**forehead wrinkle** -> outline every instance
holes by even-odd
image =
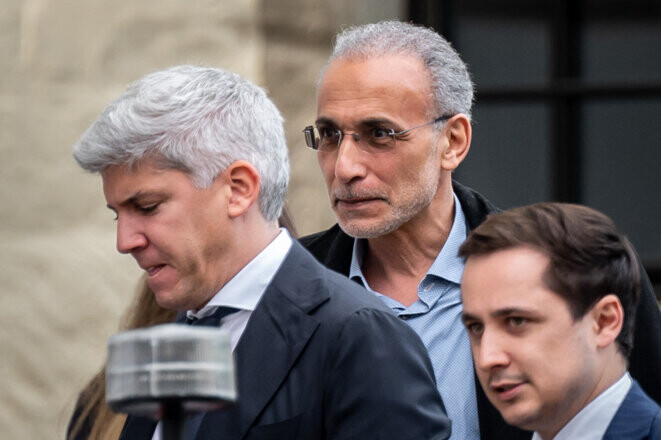
[[[331,102],[326,102],[324,106],[319,105],[318,117],[315,122],[317,124],[326,124],[341,127],[346,127],[353,128],[361,126],[366,127],[382,124],[392,125],[398,127],[406,127],[426,122],[427,111],[423,108],[418,106],[415,107],[417,115],[412,115],[412,112],[401,111],[400,107],[406,104],[407,100],[403,99],[399,101],[401,105],[395,105],[384,100],[368,99],[356,99],[354,104]]]

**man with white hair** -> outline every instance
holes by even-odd
[[[333,51],[321,74],[317,92],[317,119],[304,130],[307,145],[315,150],[338,223],[328,230],[300,239],[303,245],[328,267],[357,281],[381,299],[419,334],[428,350],[435,371],[438,387],[453,425],[452,438],[457,440],[494,439],[530,439],[530,434],[507,425],[476,383],[468,336],[461,321],[462,306],[460,284],[464,263],[458,255],[459,247],[469,232],[478,226],[495,207],[481,195],[453,180],[452,175],[468,154],[471,142],[471,115],[473,87],[467,68],[457,53],[445,39],[430,29],[394,20],[348,28],[337,36]],[[630,371],[652,398],[661,399],[661,317],[647,275],[641,271],[642,295],[637,317],[636,344],[630,356]]]
[[[125,93],[109,105],[74,147],[74,157],[84,169],[101,174],[107,206],[116,214],[118,252],[131,254],[144,272],[160,306],[181,311],[192,323],[216,319],[214,324],[229,331],[236,364],[238,401],[232,408],[187,420],[185,429],[190,439],[326,439],[375,438],[447,439],[450,427],[435,385],[432,368],[420,338],[378,301],[354,283],[324,268],[277,225],[288,181],[289,167],[281,116],[263,90],[234,74],[211,68],[181,66],[147,75],[130,86]],[[128,440],[160,438],[155,421],[129,416],[120,438]]]

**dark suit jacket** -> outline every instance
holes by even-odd
[[[235,351],[238,401],[232,409],[204,414],[196,439],[240,439],[412,439],[445,439],[449,437],[449,423],[435,385],[433,370],[425,349],[417,335],[376,298],[351,281],[323,267],[296,241],[252,315]],[[129,417],[120,439],[150,439],[156,423],[145,418]]]
[[[641,300],[637,311],[633,350],[629,358],[629,372],[635,377],[650,396],[657,402],[661,402],[661,315],[649,280],[645,272],[641,270]],[[349,274],[354,239],[343,232],[337,224],[328,230],[302,238],[299,241],[321,262],[329,268],[345,275]],[[506,424],[496,409],[491,405],[478,383],[476,383],[481,439],[515,439],[530,440],[531,433],[519,430]],[[478,193],[454,181],[453,188],[463,208],[469,231],[475,228],[485,220],[488,214],[499,210]]]
[[[631,388],[611,422],[602,440],[642,440],[646,439],[655,440],[661,439],[661,408],[648,396],[644,392],[640,387],[638,383],[634,380]]]

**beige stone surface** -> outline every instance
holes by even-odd
[[[0,349],[2,353],[0,399],[0,439],[62,439],[78,391],[104,362],[107,336],[117,331],[119,320],[136,289],[139,272],[132,258],[115,252],[113,215],[105,208],[99,177],[81,172],[71,158],[71,146],[108,102],[113,99],[132,81],[151,71],[182,63],[212,65],[234,71],[267,88],[284,115],[292,162],[292,179],[288,200],[300,231],[307,234],[333,223],[314,153],[305,148],[300,130],[315,119],[315,81],[331,47],[331,35],[342,25],[401,15],[401,1],[243,0],[143,0],[139,1],[69,0],[4,0],[0,15],[0,165]]]
[[[104,362],[106,338],[117,330],[119,318],[133,296],[139,274],[131,257],[119,255],[114,249],[114,224],[102,196],[99,178],[80,171],[70,156],[72,144],[108,102],[124,90],[127,84],[148,72],[179,63],[217,65],[237,72],[258,83],[263,83],[264,44],[261,36],[257,1],[201,1],[197,2],[145,0],[139,2],[86,0],[58,1],[44,0],[5,0],[0,15],[0,76],[0,305],[3,317],[0,332],[2,386],[0,390],[0,437],[8,439],[61,439],[78,390]]]

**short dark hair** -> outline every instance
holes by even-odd
[[[531,247],[544,253],[551,260],[544,278],[544,283],[567,302],[574,319],[582,318],[594,304],[607,294],[615,294],[619,299],[624,310],[624,320],[622,329],[616,341],[622,354],[628,356],[633,345],[633,332],[636,308],[640,293],[640,270],[634,250],[627,238],[618,232],[613,221],[607,216],[593,209],[579,205],[559,203],[539,203],[490,215],[487,220],[472,232],[460,248],[459,255],[465,258],[489,254],[497,251],[523,246]]]

